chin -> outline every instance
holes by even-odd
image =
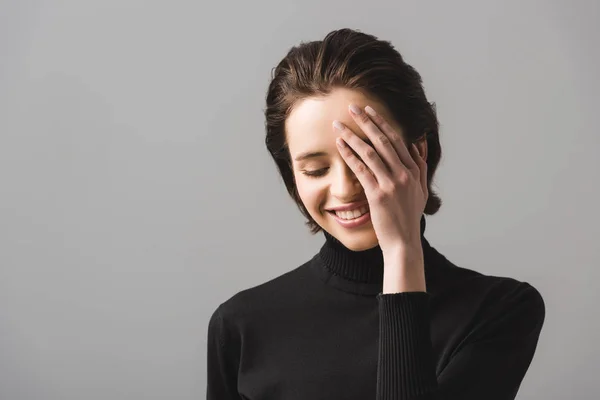
[[[346,247],[350,250],[355,251],[362,251],[370,249],[378,245],[379,243],[375,233],[372,228],[362,232],[341,232],[338,230],[334,230],[332,234],[337,239]]]

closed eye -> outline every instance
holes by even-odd
[[[324,175],[328,168],[324,168],[320,169],[312,171],[304,171],[303,173],[308,176],[312,177],[316,177]]]

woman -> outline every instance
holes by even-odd
[[[294,46],[274,70],[266,99],[266,143],[289,192],[306,219],[312,234],[322,231],[326,240],[317,254],[306,263],[263,284],[237,293],[218,307],[209,321],[207,399],[303,400],[332,399],[357,400],[446,399],[469,400],[514,399],[534,354],[545,315],[544,300],[532,285],[506,277],[490,276],[454,265],[425,240],[425,214],[435,215],[442,202],[430,187],[441,156],[437,118],[433,104],[427,101],[420,76],[389,43],[355,30],[343,29],[329,33],[323,40]]]

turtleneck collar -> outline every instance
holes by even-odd
[[[382,251],[379,245],[363,251],[354,251],[349,249],[329,233],[323,230],[324,235],[326,240],[316,256],[319,262],[318,271],[325,282],[342,290],[354,293],[375,295],[381,292],[383,288],[384,261]],[[420,223],[421,239],[424,255],[426,279],[431,268],[433,249],[425,238],[424,233],[426,225],[425,215],[422,215]]]

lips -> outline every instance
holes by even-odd
[[[355,202],[344,205],[334,207],[326,208],[326,211],[335,213],[335,211],[350,211],[358,209],[364,206],[368,206],[368,201],[361,201],[359,202]]]

